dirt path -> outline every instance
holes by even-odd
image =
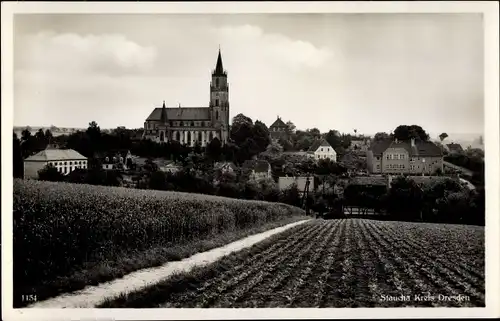
[[[237,251],[250,247],[274,234],[282,232],[294,226],[305,223],[310,220],[305,220],[296,222],[261,233],[250,236],[216,249],[194,255],[181,261],[169,262],[159,267],[145,269],[131,273],[121,278],[95,286],[90,286],[80,291],[66,294],[30,305],[26,308],[93,308],[105,300],[119,296],[120,294],[139,290],[170,276],[175,273],[182,272],[187,272],[196,266],[205,265],[212,263],[224,256]]]

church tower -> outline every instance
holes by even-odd
[[[212,123],[217,130],[222,143],[226,143],[229,137],[229,99],[228,94],[229,88],[227,80],[227,74],[223,67],[220,47],[215,69],[212,73],[212,77],[210,85],[210,102],[209,106],[211,114]]]

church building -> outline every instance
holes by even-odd
[[[223,144],[227,143],[229,136],[229,119],[230,121],[228,96],[229,86],[227,80],[227,74],[223,67],[220,48],[215,69],[212,73],[210,85],[210,101],[208,107],[167,107],[163,101],[163,106],[155,108],[146,120],[144,124],[144,131],[143,138],[149,139],[158,142],[177,141],[184,145],[193,146],[198,141],[202,146],[206,146],[213,138],[217,137]]]

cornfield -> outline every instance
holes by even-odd
[[[297,215],[303,215],[303,210],[283,204],[241,200],[196,194],[147,190],[138,190],[115,187],[96,186],[55,182],[29,181],[15,180],[13,204],[14,285],[15,291],[26,294],[27,289],[35,289],[38,285],[89,267],[92,262],[111,261],[121,257],[159,247],[164,248],[203,238],[217,235],[221,232],[243,230]]]

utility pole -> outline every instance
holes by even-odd
[[[307,176],[306,182],[304,190],[303,198],[302,202],[303,206],[305,206],[306,215],[309,215],[309,208],[307,202],[308,193],[309,189],[310,181],[309,176]]]

